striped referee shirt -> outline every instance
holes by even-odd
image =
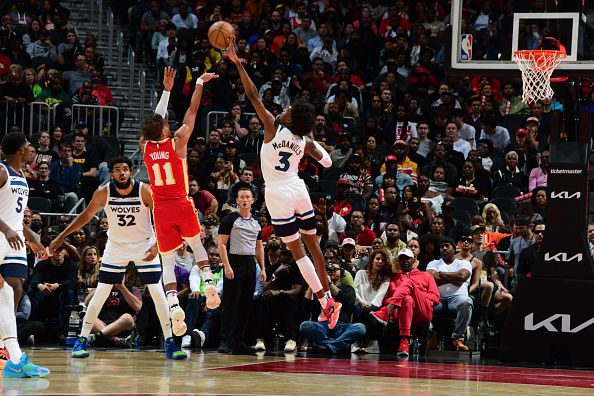
[[[261,234],[261,227],[258,221],[252,215],[248,218],[243,218],[239,212],[233,212],[226,215],[221,221],[218,232],[219,235],[229,235],[227,247],[229,253],[235,255],[254,256],[256,251],[256,241],[262,239]]]

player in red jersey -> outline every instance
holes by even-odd
[[[205,284],[206,306],[211,309],[220,306],[220,299],[213,282],[207,255],[200,238],[200,225],[192,199],[188,195],[188,179],[186,159],[187,151],[187,143],[193,131],[203,88],[203,84],[219,76],[212,73],[204,73],[197,81],[190,105],[183,119],[183,124],[172,136],[167,121],[165,120],[169,95],[175,76],[175,71],[168,67],[164,73],[164,90],[155,114],[144,119],[141,125],[140,145],[144,153],[144,160],[148,171],[154,204],[153,214],[157,241],[163,264],[163,281],[170,310],[173,332],[177,335],[184,335],[186,331],[185,315],[179,304],[176,293],[175,260],[175,251],[182,246],[184,239],[191,246]]]

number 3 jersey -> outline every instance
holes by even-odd
[[[107,202],[105,206],[105,212],[108,219],[109,228],[107,232],[109,242],[120,246],[124,245],[133,246],[152,244],[155,242],[155,235],[151,220],[151,211],[144,203],[141,196],[141,188],[142,182],[132,179],[133,187],[131,192],[127,196],[123,196],[118,193],[113,181],[109,182],[108,191]]]
[[[6,169],[8,175],[8,179],[4,186],[0,187],[0,217],[12,230],[16,232],[22,237],[23,233],[23,225],[24,211],[28,203],[29,189],[27,181],[22,172],[13,170],[5,161],[0,161],[0,165]]]
[[[179,158],[175,151],[175,142],[173,138],[169,138],[161,141],[147,141],[144,148],[144,159],[147,169],[149,177],[152,194],[155,205],[167,201],[185,199],[188,195],[187,169],[186,160]]]
[[[268,185],[284,183],[289,183],[293,180],[298,180],[298,169],[300,161],[304,154],[306,139],[293,134],[288,128],[281,124],[278,127],[274,138],[268,143],[263,144],[261,152],[261,167],[263,176],[266,184]]]

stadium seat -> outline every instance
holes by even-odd
[[[40,197],[29,197],[27,207],[32,211],[38,213],[43,213],[52,212],[52,205],[50,200],[46,198]]]
[[[498,198],[494,198],[489,201],[490,203],[495,204],[500,211],[500,212],[504,212],[513,217],[516,213],[516,208],[517,208],[515,200],[512,198],[504,197],[500,197]]]
[[[514,198],[520,195],[521,195],[521,191],[515,186],[511,185],[502,185],[494,188],[491,195],[491,198],[499,198],[501,197]]]
[[[467,227],[470,228],[472,223],[471,221],[471,217],[468,213],[467,211],[458,210],[454,210],[452,214],[453,218],[456,219],[462,223]]]
[[[244,161],[246,165],[247,166],[251,166],[255,163],[258,158],[258,154],[254,153],[243,153],[238,155],[239,159]]]
[[[471,216],[479,214],[479,208],[475,200],[471,198],[467,197],[456,197],[452,203],[456,211],[465,211]]]

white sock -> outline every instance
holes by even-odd
[[[175,252],[170,252],[161,255],[163,270],[163,274],[162,276],[164,285],[166,286],[170,284],[176,284],[177,280],[175,274]]]
[[[14,310],[14,296],[12,287],[8,283],[4,282],[4,286],[0,290],[0,335],[4,342],[4,346],[8,351],[11,361],[16,364],[20,363],[22,355],[22,352],[19,346],[17,336],[16,316]]]
[[[105,302],[109,296],[113,288],[113,285],[104,283],[98,283],[93,296],[90,301],[83,319],[83,324],[81,330],[80,336],[88,337],[90,333]]]
[[[205,284],[205,285],[209,283],[212,284],[213,282],[212,274],[211,269],[209,264],[200,267],[200,275],[202,280]]]
[[[153,300],[155,307],[161,326],[163,334],[165,339],[172,337],[172,332],[170,319],[168,309],[168,304],[165,295],[164,290],[161,283],[147,285],[151,296]]]
[[[175,290],[167,290],[165,293],[169,309],[170,308],[175,305],[179,305],[179,301],[177,297],[177,291]]]
[[[318,277],[313,263],[308,256],[305,256],[296,261],[296,262],[301,274],[314,293],[315,294],[322,290],[322,285]],[[322,299],[320,299],[320,304],[321,302],[323,308],[325,308],[325,302],[323,305],[322,303]]]

